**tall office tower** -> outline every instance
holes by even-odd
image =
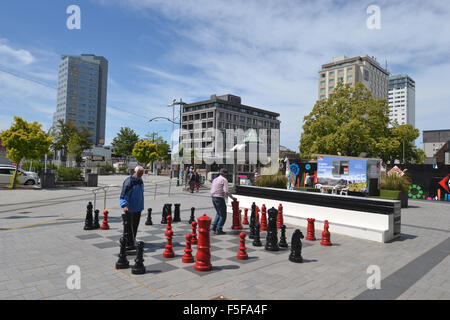
[[[106,104],[107,90],[108,64],[108,60],[103,57],[89,54],[83,54],[79,56],[63,55],[59,66],[58,82],[57,107],[53,117],[53,126],[56,126],[58,120],[62,120],[66,123],[72,123],[79,127],[86,126],[92,134],[92,140],[95,146],[103,146],[105,141]]]
[[[389,98],[388,103],[390,110],[389,116],[391,124],[396,120],[400,125],[405,124],[410,124],[415,127],[415,81],[407,75],[394,75],[389,77]]]
[[[343,56],[334,57],[331,63],[322,65],[322,68],[319,72],[319,99],[322,99],[330,97],[337,83],[341,81],[345,84],[349,84],[353,87],[356,82],[362,82],[370,91],[375,99],[387,99],[388,93],[389,72],[385,69],[381,67],[374,57],[370,57],[367,55],[359,56],[352,58],[342,55]]]

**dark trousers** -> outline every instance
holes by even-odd
[[[212,197],[212,201],[217,213],[212,224],[212,226],[216,227],[218,231],[222,231],[222,229],[226,221],[227,214],[226,209],[226,203],[224,198],[218,197]]]
[[[132,243],[134,244],[136,237],[139,224],[141,216],[141,212],[137,212],[133,213],[127,212],[126,215],[129,222],[128,224],[128,228],[127,232],[128,234],[133,236],[133,240],[129,239],[129,243],[131,244]]]

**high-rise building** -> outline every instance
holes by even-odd
[[[407,75],[401,74],[399,75],[394,75],[389,77],[389,82],[388,103],[390,111],[389,117],[392,125],[396,120],[399,125],[408,124],[415,126],[415,81]]]
[[[331,63],[322,65],[322,68],[319,72],[319,99],[327,98],[331,96],[338,82],[342,82],[354,86],[356,82],[361,82],[369,89],[375,99],[387,99],[388,93],[389,72],[385,69],[381,67],[374,57],[370,57],[367,55],[359,56],[352,58],[342,55],[343,56],[334,57]]]
[[[56,126],[57,120],[62,120],[66,123],[72,123],[79,127],[86,126],[92,134],[92,140],[95,145],[100,146],[104,145],[105,141],[106,107],[108,68],[108,60],[103,57],[89,54],[83,54],[78,56],[72,55],[63,55],[59,65],[57,103],[57,107],[53,117],[53,126]]]

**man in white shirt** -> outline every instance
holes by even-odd
[[[227,175],[228,177],[228,172],[224,167],[220,171],[220,175],[213,180],[212,183],[210,192],[212,197],[212,201],[217,213],[212,223],[212,229],[216,235],[221,235],[226,234],[222,229],[225,223],[227,214],[226,210],[226,206],[225,197],[229,197],[234,200],[238,200],[229,193]]]

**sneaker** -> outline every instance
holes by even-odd
[[[218,231],[217,230],[215,234],[218,235],[224,235],[227,233],[221,230]]]
[[[213,225],[211,230],[214,232],[216,232],[216,227],[214,226]]]

